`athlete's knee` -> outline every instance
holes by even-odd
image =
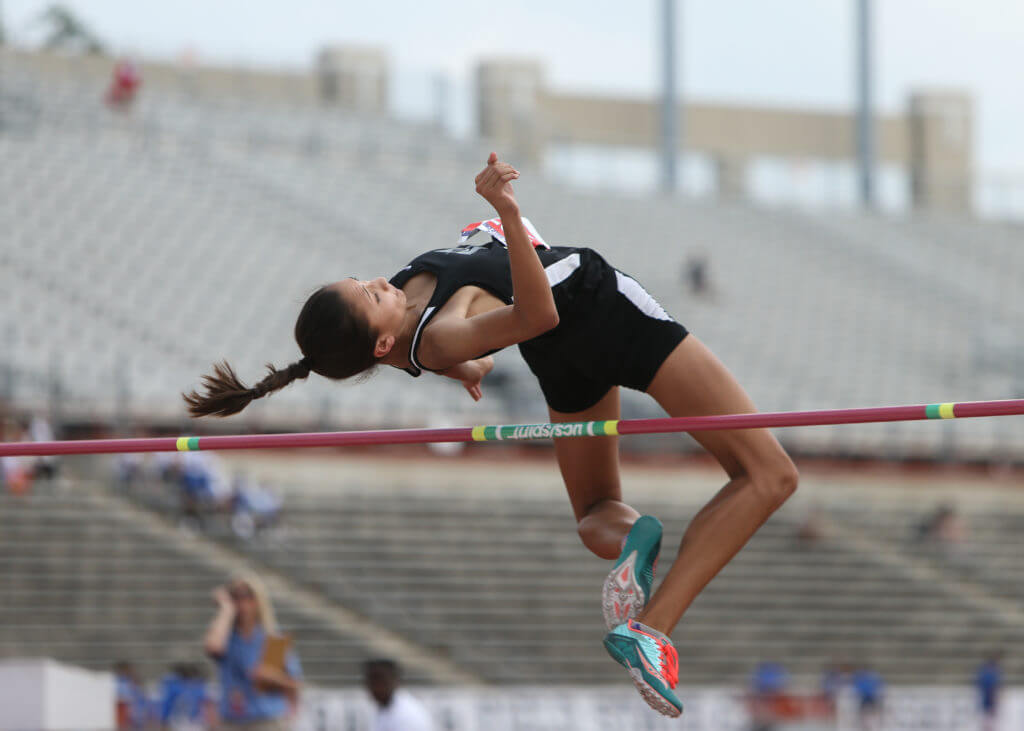
[[[799,474],[794,462],[783,452],[779,458],[774,459],[751,476],[752,487],[762,495],[764,499],[776,507],[780,506],[796,492],[799,482]]]
[[[783,502],[795,493],[799,485],[800,477],[798,469],[792,461],[787,456],[787,460],[778,477],[781,489],[780,491],[783,496]]]
[[[577,532],[583,545],[592,553],[601,559],[610,560],[616,559],[621,551],[621,543],[611,539],[607,532],[594,526],[592,522],[588,523],[584,520],[577,523]]]
[[[607,559],[617,558],[621,549],[621,542],[639,515],[634,509],[619,500],[603,499],[586,508],[577,519],[577,532],[584,545],[597,556]]]

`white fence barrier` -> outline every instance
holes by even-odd
[[[43,658],[27,659],[5,659],[0,662],[0,731],[104,731],[115,728],[115,693],[114,678],[110,673],[90,671]]]
[[[446,688],[411,688],[433,715],[436,731],[681,731],[749,731],[753,725],[741,692],[725,688],[690,688],[679,691],[686,710],[680,720],[667,719],[650,710],[630,686],[601,687],[489,688],[454,689]],[[990,727],[983,726],[974,690],[969,687],[888,687],[881,717],[873,721],[860,719],[855,699],[849,694],[841,695],[836,721],[790,721],[772,726],[775,730],[896,731],[1017,731],[1024,728],[1024,689],[1009,689],[1002,695],[999,719]],[[310,689],[305,695],[303,709],[296,725],[297,731],[371,731],[374,707],[365,691]]]

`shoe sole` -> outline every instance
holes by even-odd
[[[616,649],[606,643],[605,647],[610,656],[626,668],[635,686],[643,699],[653,709],[664,716],[675,718],[681,716],[682,710],[668,701],[644,679],[642,670],[633,667],[627,658]]]
[[[665,716],[673,718],[681,717],[682,711],[666,700],[651,686],[643,679],[642,671],[630,667],[629,672],[635,686],[645,701],[651,708]]]
[[[635,563],[638,558],[638,552],[634,551],[624,562],[612,570],[605,579],[602,590],[602,610],[607,629],[611,630],[633,618],[643,609],[647,602],[647,598],[635,578]],[[617,579],[624,569],[629,571],[628,591],[622,591]]]
[[[602,587],[602,612],[608,631],[636,617],[645,606],[649,598],[636,580],[635,564],[639,557],[639,550],[635,548],[628,558],[609,572]],[[625,566],[629,569],[629,593],[620,592],[616,579]],[[653,521],[657,527],[657,543],[661,542],[661,524],[649,516],[642,516],[638,521]],[[623,613],[616,610],[617,605]]]

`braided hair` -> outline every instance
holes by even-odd
[[[195,390],[183,395],[189,414],[194,417],[207,416],[226,417],[240,412],[255,399],[261,398],[283,388],[297,379],[306,379],[311,371],[335,381],[371,371],[378,362],[373,352],[378,333],[374,332],[364,318],[355,312],[336,290],[325,284],[314,292],[306,301],[296,321],[294,336],[303,354],[301,359],[280,370],[267,363],[268,374],[252,387],[246,387],[226,360],[213,364],[213,373],[201,377],[207,393],[201,394]]]

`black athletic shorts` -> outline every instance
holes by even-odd
[[[520,344],[521,353],[538,380],[548,406],[559,413],[574,413],[593,407],[616,384],[645,392],[661,365],[688,333],[685,327],[671,318],[637,281],[615,269],[595,252],[587,249],[578,271],[554,289],[560,317],[559,325],[548,333]]]

